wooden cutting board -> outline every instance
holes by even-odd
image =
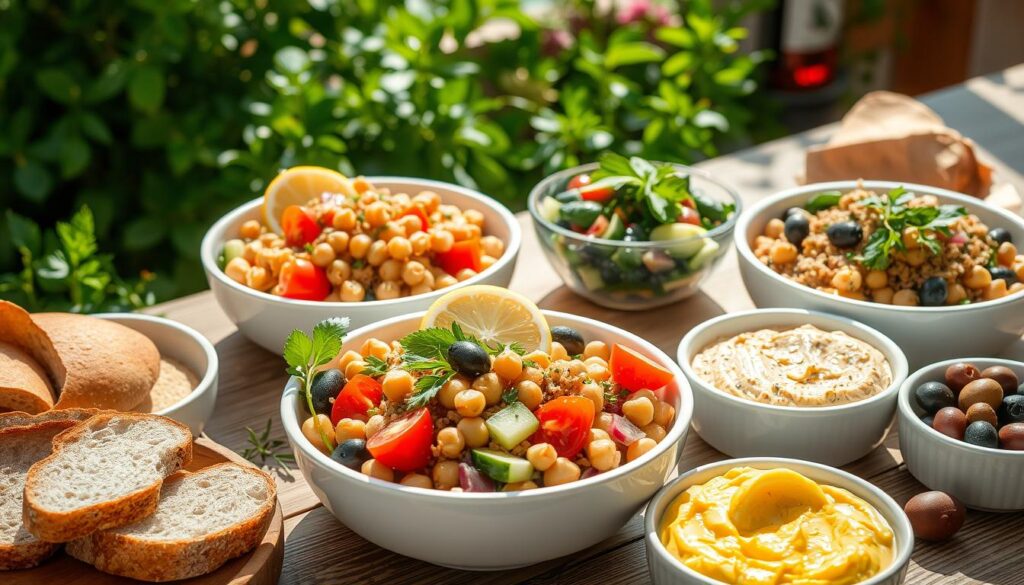
[[[274,585],[278,583],[283,563],[283,517],[279,503],[277,503],[268,529],[261,543],[254,551],[228,562],[216,571],[207,575],[176,582],[185,585]],[[100,572],[90,565],[72,558],[61,551],[38,567],[27,570],[0,572],[0,583],[7,585],[36,585],[45,584],[74,585],[108,585],[137,584],[141,582]],[[230,462],[251,466],[249,462],[230,450],[203,436],[194,442],[192,463],[185,469],[196,471],[215,464]]]

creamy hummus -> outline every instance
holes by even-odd
[[[892,383],[891,367],[881,352],[868,344],[839,331],[828,332],[809,325],[780,331],[767,329],[744,333],[709,346],[696,355],[692,365],[699,377],[721,391],[746,399],[766,404],[786,406],[831,406],[862,400],[883,391]]]
[[[833,585],[850,585],[864,581],[891,565],[894,548],[894,534],[886,520],[871,505],[844,489],[819,484],[794,471],[786,469],[759,470],[747,467],[734,468],[702,485],[691,486],[672,503],[661,520],[659,538],[669,552],[692,570],[725,583],[738,584],[827,583]]]

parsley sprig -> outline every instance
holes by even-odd
[[[918,233],[918,243],[933,255],[939,254],[942,249],[942,242],[936,237],[936,233],[940,233],[947,237],[951,235],[949,227],[959,218],[967,214],[965,207],[955,205],[923,206],[909,207],[909,202],[915,198],[914,194],[899,186],[882,196],[873,196],[862,201],[865,206],[876,211],[880,217],[880,223],[876,229],[869,237],[864,249],[855,259],[869,269],[884,270],[890,265],[894,251],[906,249],[902,236],[905,229],[909,227],[916,228]]]
[[[343,339],[349,325],[348,318],[332,318],[319,322],[314,326],[311,337],[301,330],[293,330],[286,340],[283,351],[283,356],[287,364],[287,373],[300,379],[302,383],[303,394],[310,412],[314,414],[314,427],[326,447],[332,451],[334,447],[333,442],[328,437],[321,426],[312,403],[311,388],[314,377],[319,368],[325,365],[337,356],[340,351]]]

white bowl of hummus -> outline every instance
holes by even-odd
[[[645,512],[645,545],[652,582],[658,585],[742,583],[779,581],[874,585],[895,585],[903,582],[915,541],[909,521],[899,505],[880,489],[851,474],[819,464],[782,458],[750,458],[723,461],[699,467],[670,482],[652,499]],[[807,540],[807,532],[817,536]]]
[[[896,344],[876,330],[847,318],[799,309],[762,309],[721,316],[707,321],[692,329],[679,344],[677,358],[694,391],[693,427],[703,439],[718,450],[735,457],[775,456],[795,458],[839,466],[863,457],[882,443],[893,421],[899,387],[908,374],[907,358]]]

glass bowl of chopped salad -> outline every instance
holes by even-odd
[[[529,194],[528,205],[537,234],[552,266],[571,290],[601,306],[623,310],[643,310],[672,303],[692,296],[726,253],[742,203],[735,192],[703,171],[682,165],[654,162],[605,152],[599,162],[564,170],[541,181]]]

